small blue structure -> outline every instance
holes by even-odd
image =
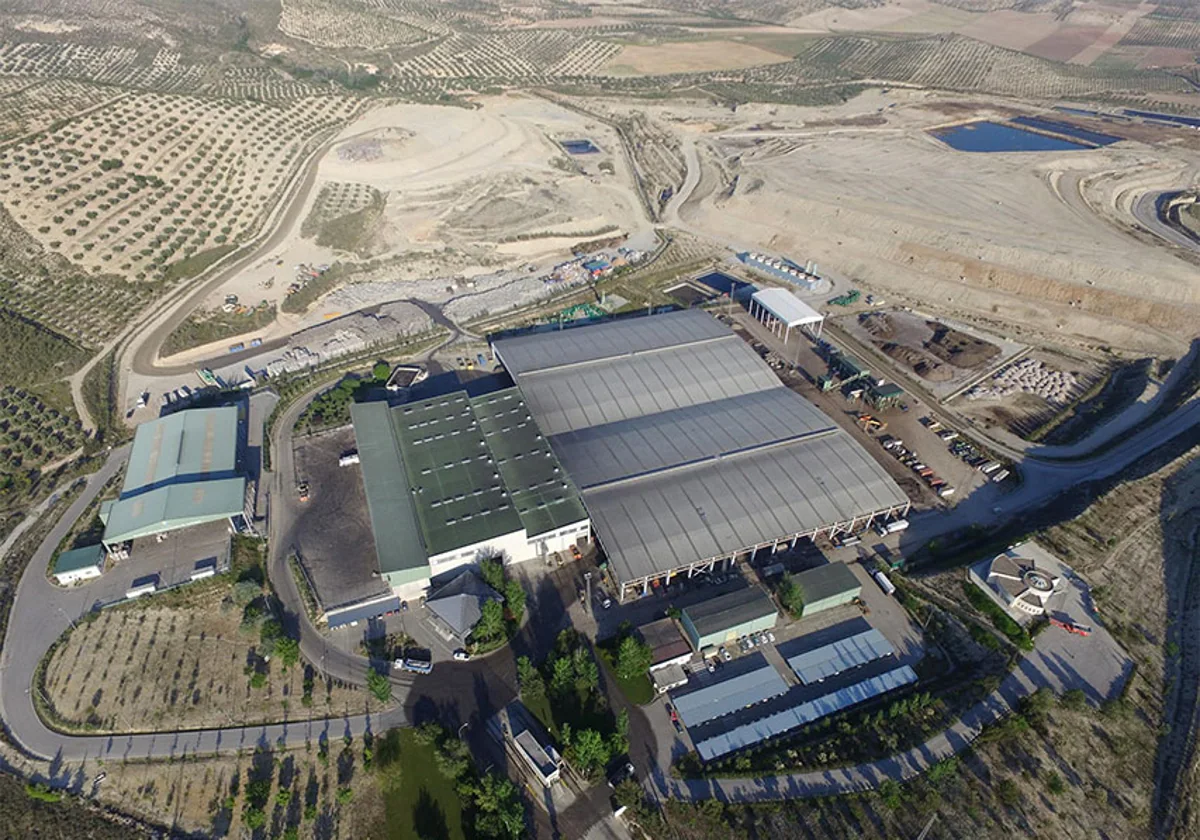
[[[576,155],[581,155],[599,153],[600,149],[587,139],[561,141],[561,145],[569,154]]]

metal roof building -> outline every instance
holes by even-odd
[[[742,339],[703,311],[691,310],[496,340],[494,353],[515,380],[533,418],[582,494],[593,528],[615,571],[623,600],[635,587],[647,592],[651,580],[694,571],[763,547],[820,533],[849,530],[908,508],[908,499],[878,463],[816,407],[786,387]]]
[[[459,392],[393,407],[384,402],[355,403],[351,409],[381,575],[395,588],[426,584],[429,579],[474,561],[480,551],[503,552],[516,561],[563,548],[588,531],[587,516],[579,497],[530,415],[518,391],[512,388],[474,398]]]
[[[681,614],[681,623],[694,648],[698,651],[732,641],[740,637],[774,628],[778,618],[778,613],[773,599],[759,587],[752,586],[730,592],[685,608]]]
[[[803,684],[812,684],[865,664],[894,654],[894,648],[877,629],[871,629],[788,659],[788,664]]]
[[[53,565],[53,574],[60,585],[65,586],[102,575],[106,554],[102,544],[88,546],[64,551],[58,554]]]
[[[186,410],[142,424],[136,432],[120,496],[105,512],[104,544],[110,545],[160,533],[242,515],[245,507],[246,479],[237,473],[240,432],[239,407],[224,407]]]
[[[816,326],[815,337],[820,338],[825,316],[787,290],[779,288],[767,288],[756,292],[751,296],[750,315],[771,327],[773,332],[782,336],[786,345],[792,328]]]
[[[850,568],[844,563],[833,562],[792,575],[793,582],[801,589],[804,602],[801,616],[809,616],[821,611],[848,603],[861,594],[861,583]]]
[[[751,722],[701,741],[695,745],[699,756],[706,761],[783,734],[837,712],[917,681],[916,673],[908,666],[901,667]]]
[[[464,571],[448,583],[429,595],[425,603],[426,608],[449,634],[461,641],[465,640],[481,617],[483,604],[491,600],[501,601],[501,596],[472,572]]]
[[[767,662],[760,652],[738,660],[739,665],[744,662],[753,667],[749,670],[735,669],[730,664],[725,670],[729,675],[719,681],[709,683],[686,693],[671,695],[678,715],[688,727],[693,727],[783,694],[788,690],[787,684],[771,664]]]

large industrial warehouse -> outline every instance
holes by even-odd
[[[385,401],[353,404],[352,415],[380,573],[400,598],[413,597],[484,555],[505,555],[510,562],[519,562],[565,549],[588,534],[589,524],[578,494],[535,425],[517,389],[509,389],[473,398],[461,391],[391,408]]]
[[[906,514],[909,503],[903,492],[862,448],[814,406],[783,385],[767,365],[732,331],[703,311],[691,310],[496,340],[494,354],[513,377],[535,421],[582,495],[593,530],[619,582],[621,599],[648,592],[652,582],[730,562],[758,549],[815,535],[860,529],[876,518]]]
[[[243,431],[237,406],[185,410],[138,426],[119,498],[101,507],[101,518],[105,525],[102,543],[110,549],[133,540],[213,522],[241,520],[246,506],[246,478],[241,469],[239,455]]]

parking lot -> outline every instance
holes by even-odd
[[[356,448],[353,429],[348,426],[334,431],[295,439],[294,459],[297,482],[308,482],[309,496],[285,537],[291,547],[296,548],[315,588],[321,607],[328,609],[384,592],[387,588],[377,573],[377,560],[360,465],[338,466],[339,456]],[[285,488],[284,492],[296,492],[296,488]]]
[[[229,521],[218,521],[135,540],[127,559],[121,561],[104,575],[105,591],[120,599],[135,581],[143,584],[154,578],[159,589],[190,581],[198,566],[215,566],[218,571],[225,568],[229,561],[231,527]]]

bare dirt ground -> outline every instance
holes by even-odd
[[[626,46],[602,68],[608,75],[646,75],[736,69],[773,63],[786,60],[786,56],[749,44],[720,40],[722,41],[679,42],[650,46]]]
[[[1001,347],[935,321],[929,321],[901,312],[862,313],[858,318],[858,327],[871,337],[871,341],[888,355],[908,368],[922,378],[932,382],[944,382],[954,377],[956,369],[963,371],[977,371],[983,369],[1001,354]]]
[[[393,281],[448,276],[472,276],[535,261],[547,265],[568,255],[570,245],[608,231],[647,235],[649,228],[614,132],[603,124],[532,96],[516,95],[481,98],[477,109],[398,104],[372,111],[348,126],[318,166],[316,185],[283,242],[260,261],[214,292],[204,306],[217,307],[228,293],[248,301],[283,302],[296,264],[364,263],[368,257]],[[361,212],[368,199],[382,202],[382,211],[371,217],[371,231],[359,231],[351,249],[329,233],[329,224]],[[573,158],[558,144],[562,140],[589,138],[602,152]],[[266,337],[289,330],[282,320],[280,330],[267,330]],[[369,272],[362,280],[378,279]]]
[[[1195,283],[1195,268],[1159,246],[1133,240],[1121,228],[1131,226],[1130,198],[1142,190],[1176,182],[1200,162],[1193,149],[1128,141],[1104,150],[1057,153],[974,154],[954,152],[928,136],[926,129],[946,122],[943,109],[952,102],[958,114],[981,117],[1010,113],[1021,103],[973,98],[964,114],[962,99],[920,91],[871,92],[835,108],[745,105],[735,115],[705,103],[652,105],[643,109],[655,120],[723,161],[737,180],[703,194],[705,180],[681,210],[683,223],[722,242],[803,256],[832,266],[892,302],[926,303],[969,323],[998,322],[1006,335],[1040,337],[1083,347],[1105,345],[1164,354],[1180,353],[1200,322],[1200,284]],[[809,121],[843,120],[866,115],[885,116],[887,125],[807,128]]]
[[[362,688],[344,688],[316,678],[310,707],[302,704],[306,667],[303,662],[285,671],[276,663],[264,663],[256,649],[257,635],[240,632],[241,608],[221,606],[228,587],[214,587],[185,607],[158,606],[151,602],[106,610],[91,624],[82,624],[54,654],[47,668],[46,690],[58,714],[67,720],[100,731],[134,731],[200,728],[359,713],[380,707]],[[250,683],[255,669],[269,674],[264,686],[255,687]]]

